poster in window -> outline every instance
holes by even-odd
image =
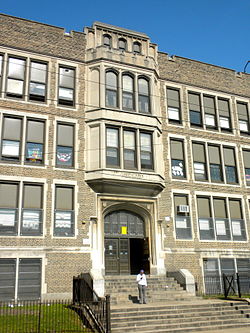
[[[207,231],[209,231],[210,230],[209,221],[208,219],[199,219],[200,230]]]
[[[177,219],[176,222],[176,228],[179,229],[186,229],[187,227],[187,219],[183,218],[184,219]]]
[[[3,156],[18,157],[19,155],[19,141],[15,141],[3,140],[2,145],[2,154]]]
[[[28,143],[27,146],[27,154],[26,159],[31,162],[35,162],[42,161],[43,157],[43,146],[42,144],[34,143]]]
[[[242,236],[241,227],[241,222],[239,221],[232,221],[232,232],[234,236]]]
[[[73,162],[72,148],[70,147],[58,147],[57,150],[57,164],[59,165],[72,166]]]
[[[40,212],[38,211],[23,211],[23,216],[22,225],[24,229],[26,229],[39,230],[40,216]]]
[[[55,221],[55,228],[71,228],[71,212],[64,212],[60,211],[62,212],[56,212]]]
[[[0,212],[0,226],[9,227],[14,227],[15,225],[15,221],[16,211],[14,210],[1,209]]]
[[[182,162],[180,161],[174,161],[173,159],[172,171],[172,175],[176,177],[184,177],[184,167]]]
[[[216,227],[217,235],[220,236],[226,235],[226,231],[225,222],[224,220],[216,220]]]

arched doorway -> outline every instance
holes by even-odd
[[[148,239],[146,236],[145,223],[141,216],[126,210],[120,210],[118,211],[112,212],[106,215],[104,219],[105,247],[105,275],[126,274],[137,274],[140,269],[144,269],[149,274],[149,246]]]

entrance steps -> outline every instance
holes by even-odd
[[[165,304],[171,301],[191,301],[197,298],[190,295],[177,283],[175,279],[171,277],[161,276],[147,276],[147,282],[148,286],[146,292],[147,303],[157,303],[162,302]],[[111,294],[111,305],[128,304],[138,303],[138,289],[136,281],[136,276],[119,276],[105,276],[105,294]]]
[[[211,331],[211,333],[216,330],[233,328],[248,327],[250,332],[250,319],[246,314],[249,310],[250,306],[242,302],[239,304],[222,301],[210,301],[199,299],[201,300],[190,302],[173,302],[169,300],[164,304],[163,303],[145,304],[147,305],[133,304],[127,306],[123,304],[111,307],[111,329],[112,333],[140,332],[143,333],[179,333],[200,331]]]

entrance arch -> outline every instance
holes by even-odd
[[[145,221],[141,216],[133,212],[126,210],[118,210],[107,214],[104,219],[105,249],[105,275],[122,274],[136,274],[142,268],[149,274],[149,244],[146,235]]]

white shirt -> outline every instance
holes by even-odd
[[[147,286],[146,275],[144,274],[138,274],[136,280],[140,286],[141,285]]]

